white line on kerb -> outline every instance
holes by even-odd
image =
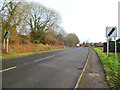
[[[87,68],[88,61],[90,57],[90,50],[88,54],[87,60],[84,67],[80,76],[75,86],[74,90],[78,90],[76,89],[78,88],[82,77],[84,72],[85,72],[86,66]]]
[[[33,62],[38,62],[39,61],[50,58],[55,56],[56,55],[51,55],[53,56],[50,56],[43,58],[36,60]]]
[[[16,68],[16,66],[13,66],[15,67],[11,67],[3,70],[0,70],[0,72],[2,72],[10,70]]]

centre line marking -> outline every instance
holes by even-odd
[[[51,55],[53,56],[50,56],[43,58],[36,60],[33,62],[38,62],[39,61],[50,58],[55,56],[56,55]]]
[[[15,69],[17,67],[15,66],[13,67],[12,67],[2,70],[0,70],[0,72],[9,71],[7,70]]]
[[[16,68],[16,66],[15,66],[2,70],[0,70],[0,72],[3,72],[11,70]],[[55,56],[56,55],[51,55],[53,56],[50,56],[36,60],[33,62],[36,62],[46,59],[50,58]],[[27,63],[24,63],[24,65],[27,65]]]

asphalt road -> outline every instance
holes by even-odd
[[[86,62],[89,51],[89,48],[85,47],[82,47],[78,48],[74,48],[66,50],[63,50],[51,52],[39,54],[33,55],[15,59],[7,60],[6,60],[2,62],[3,66],[2,70],[0,70],[0,73],[2,73],[2,87],[5,88],[74,88],[79,77],[83,69],[85,62]]]

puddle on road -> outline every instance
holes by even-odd
[[[88,76],[95,77],[97,77],[101,75],[97,73],[96,73],[89,73]]]

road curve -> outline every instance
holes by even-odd
[[[3,88],[74,88],[79,77],[82,71],[86,61],[89,52],[89,48],[85,47],[81,47],[79,48],[74,48],[66,50],[63,50],[46,53],[38,54],[15,59],[7,60],[3,61],[3,69],[1,70],[2,76],[2,84]]]

